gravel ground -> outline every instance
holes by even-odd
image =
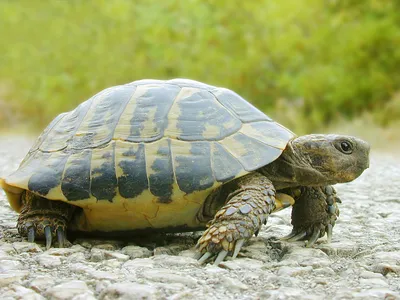
[[[76,239],[70,248],[53,248],[46,251],[43,244],[31,244],[20,238],[15,228],[17,216],[9,207],[4,192],[0,190],[0,299],[223,299],[400,299],[400,158],[394,155],[373,153],[370,167],[356,182],[337,186],[337,191],[343,202],[340,206],[341,215],[335,227],[332,243],[328,245],[323,238],[312,249],[304,248],[304,242],[288,243],[278,239],[290,232],[290,210],[285,210],[271,216],[257,238],[252,238],[236,260],[229,259],[218,267],[209,264],[200,266],[194,258],[193,246],[201,233],[153,236],[145,240],[103,240],[84,238]],[[32,140],[25,138],[11,138],[2,136],[0,140],[0,177],[14,170],[29,148]]]

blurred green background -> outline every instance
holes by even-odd
[[[299,133],[325,129],[336,124],[361,119],[380,127],[390,126],[400,119],[400,0],[257,0],[252,1],[222,0],[134,0],[59,1],[55,0],[0,0],[0,127],[6,131],[21,127],[40,130],[60,112],[70,110],[103,88],[145,78],[167,79],[177,77],[189,78],[233,89],[272,117]]]

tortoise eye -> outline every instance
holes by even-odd
[[[340,151],[345,154],[351,154],[353,151],[353,146],[350,142],[346,141],[340,141],[336,146],[336,148]]]

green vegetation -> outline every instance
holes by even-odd
[[[2,0],[0,6],[0,126],[7,128],[20,122],[42,128],[59,112],[69,110],[103,88],[144,78],[161,78],[186,77],[233,89],[260,108],[297,131],[308,131],[329,123],[339,118],[353,118],[365,111],[372,112],[381,124],[388,124],[393,119],[400,119],[400,71],[400,2],[396,0],[282,0],[278,1],[200,0],[175,1],[171,0],[103,0],[89,1],[71,0],[67,1],[49,0]]]

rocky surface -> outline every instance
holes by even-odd
[[[290,232],[290,209],[271,216],[257,238],[253,237],[237,259],[224,261],[219,267],[210,264],[198,265],[193,247],[201,233],[153,236],[143,240],[106,240],[79,238],[75,240],[70,248],[53,248],[46,251],[43,244],[31,244],[20,238],[15,228],[17,216],[9,207],[4,192],[0,190],[0,299],[203,299],[400,299],[400,158],[395,156],[373,153],[370,168],[356,182],[337,186],[338,193],[342,199],[341,215],[335,227],[332,243],[328,245],[322,238],[313,249],[304,248],[304,242],[288,243],[278,239]],[[29,148],[31,139],[0,137],[0,176],[14,170]]]

